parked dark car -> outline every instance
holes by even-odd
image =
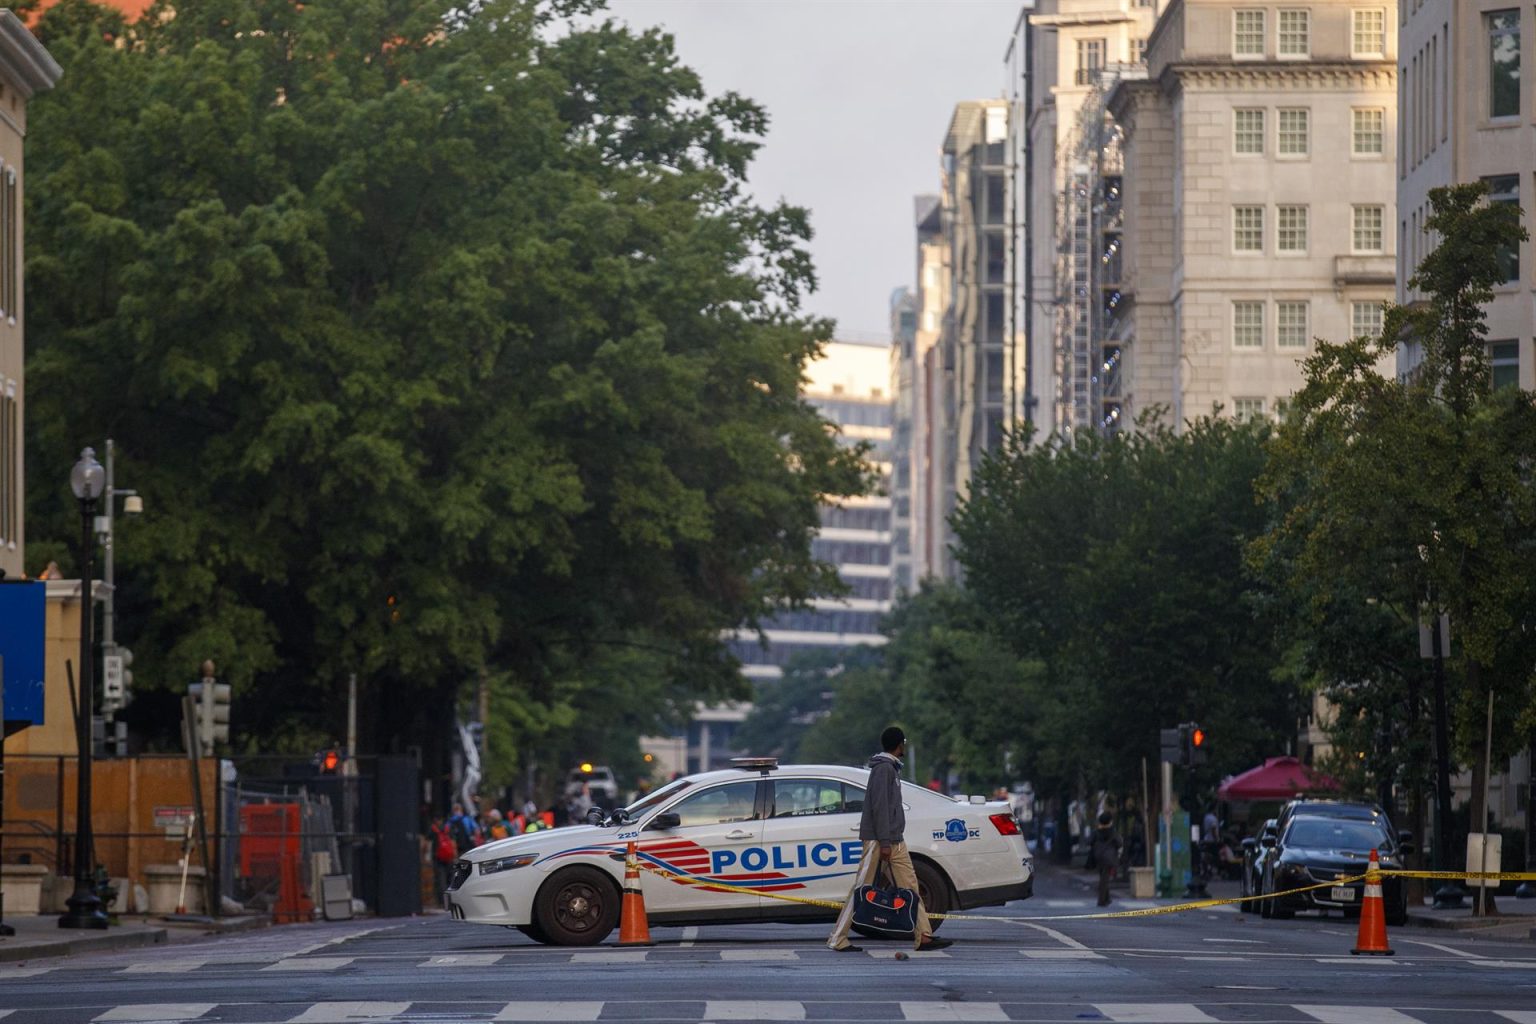
[[[1391,869],[1403,868],[1403,857],[1412,847],[1394,831],[1387,816],[1378,810],[1365,817],[1354,814],[1313,814],[1310,809],[1294,813],[1277,836],[1260,838],[1259,893],[1272,894],[1365,873],[1371,849],[1377,849],[1381,867]],[[1364,891],[1363,879],[1260,901],[1262,917],[1289,918],[1298,910],[1341,910],[1348,916],[1358,915]],[[1388,877],[1382,880],[1386,922],[1391,926],[1407,923],[1406,891],[1400,878]]]
[[[1260,844],[1263,837],[1275,837],[1278,833],[1277,818],[1264,821],[1257,837],[1246,837],[1241,842],[1242,856],[1241,895],[1245,897],[1256,896],[1259,892],[1262,864],[1261,857],[1265,850]],[[1247,900],[1239,904],[1239,910],[1244,913],[1258,913],[1260,909],[1259,901]]]

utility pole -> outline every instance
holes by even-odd
[[[102,710],[107,722],[111,725],[114,714],[129,700],[128,689],[131,679],[132,652],[126,648],[119,648],[115,641],[115,532],[116,498],[124,498],[123,511],[130,515],[141,514],[144,502],[135,490],[115,488],[115,442],[109,438],[105,441],[105,487],[103,493],[102,514],[95,516],[94,528],[103,546],[103,610],[101,643],[103,694]],[[109,742],[116,734],[115,727],[103,730]]]

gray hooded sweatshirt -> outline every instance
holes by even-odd
[[[862,841],[875,840],[884,843],[904,843],[905,815],[900,789],[900,773],[903,763],[892,754],[883,752],[875,755],[868,762],[870,774],[861,816],[859,836]]]

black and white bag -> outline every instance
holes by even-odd
[[[853,893],[854,905],[851,922],[864,930],[892,937],[910,938],[916,927],[918,896],[913,890],[896,886],[887,866],[882,864],[873,883],[858,886]],[[880,885],[881,869],[885,872],[889,885]]]

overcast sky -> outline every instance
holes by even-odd
[[[784,200],[810,208],[815,237],[811,246],[821,286],[809,302],[810,312],[835,318],[845,336],[888,338],[888,301],[892,288],[914,283],[913,196],[939,188],[939,150],[955,102],[1003,95],[1003,59],[1021,0],[608,0],[612,14],[638,28],[661,24],[674,34],[680,58],[699,73],[709,93],[734,90],[762,104],[771,116],[770,131],[750,174],[753,190],[762,201]]]

